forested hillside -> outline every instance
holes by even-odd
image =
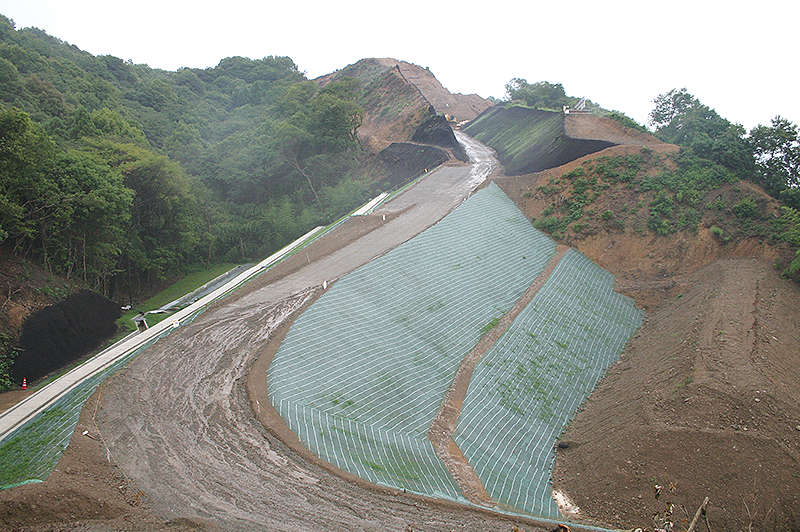
[[[316,224],[329,220],[362,201],[371,182],[362,179],[368,156],[358,149],[355,135],[363,112],[357,102],[360,84],[345,80],[321,88],[305,78],[289,57],[266,57],[257,61],[234,56],[223,60],[214,68],[161,71],[108,56],[95,57],[36,29],[16,30],[7,18],[1,17],[0,32],[0,242],[41,263],[50,271],[78,277],[110,296],[130,279],[136,292],[195,263],[223,260],[240,261],[262,256]]]
[[[23,321],[33,311],[55,303],[84,286],[122,303],[133,303],[186,272],[216,263],[239,263],[263,258],[318,224],[327,224],[363,202],[382,187],[391,186],[392,173],[368,142],[362,147],[356,134],[365,116],[364,101],[379,96],[387,106],[410,88],[402,87],[388,95],[359,79],[343,76],[322,85],[307,79],[289,57],[225,58],[213,69],[183,68],[173,73],[108,56],[96,57],[35,28],[15,29],[13,22],[0,14],[0,258],[3,262],[0,355],[13,349]],[[411,109],[417,123],[435,112],[424,98]],[[8,358],[0,356],[0,376],[7,374]],[[414,131],[413,123],[407,133],[393,140],[409,140]]]

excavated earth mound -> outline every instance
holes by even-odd
[[[344,76],[356,77],[365,81],[365,85],[384,75],[387,71],[392,70],[396,72],[416,88],[420,93],[434,108],[436,112],[443,115],[447,114],[459,121],[472,119],[492,105],[489,101],[475,94],[466,95],[458,93],[452,94],[440,83],[429,69],[404,61],[400,61],[390,58],[365,58],[334,73],[319,78],[315,80],[322,85]]]

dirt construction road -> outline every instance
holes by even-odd
[[[165,521],[177,519],[193,528],[205,530],[397,530],[510,529],[515,520],[473,511],[454,505],[445,505],[343,479],[296,452],[256,419],[246,387],[248,372],[276,331],[319,291],[324,281],[333,281],[421,232],[459,205],[495,166],[489,150],[474,144],[469,150],[480,164],[471,166],[445,166],[369,216],[353,218],[322,239],[265,274],[147,351],[102,387],[97,426],[111,456]]]

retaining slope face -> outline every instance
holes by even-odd
[[[296,320],[267,371],[270,400],[300,439],[324,460],[374,482],[454,499],[461,496],[427,439],[427,431],[460,362],[478,340],[487,324],[507,311],[543,269],[555,249],[554,243],[536,229],[495,184],[477,193],[433,227],[384,256],[345,276]]]
[[[549,480],[555,458],[554,444],[568,422],[612,363],[616,362],[629,337],[641,323],[644,313],[634,307],[630,299],[613,292],[614,277],[572,248],[559,263],[542,288],[478,365],[472,379],[456,429],[454,439],[479,476],[493,499],[527,513],[552,518],[559,518]]]
[[[496,106],[486,110],[464,128],[465,132],[494,150],[507,175],[520,175],[557,167],[588,154],[593,153],[614,145],[615,143],[603,140],[571,138],[565,128],[565,115],[560,112],[546,111],[517,106],[505,107]]]
[[[535,228],[495,184],[481,190],[436,225],[415,238],[339,280],[295,321],[268,369],[267,380],[270,400],[295,434],[317,455],[338,467],[373,482],[443,498],[465,500],[427,438],[427,432],[462,359],[503,314],[508,311],[542,271],[555,252],[555,243]],[[516,491],[505,494],[502,469],[484,474],[480,473],[492,497],[522,511],[550,515],[550,509],[538,510],[541,504],[515,503]],[[478,445],[486,446],[484,434],[498,430],[485,416],[475,415],[465,426],[474,433]],[[515,402],[547,400],[523,385],[507,391]],[[550,464],[545,461],[541,472],[531,476],[532,483],[548,477]],[[613,276],[598,273],[603,287],[611,287]],[[597,379],[583,378],[582,388],[591,389]],[[585,318],[583,313],[577,323],[564,322],[563,327],[578,327]],[[558,434],[565,421],[553,415]],[[573,274],[573,266],[564,266],[567,279]],[[556,305],[572,305],[569,300],[554,300]],[[588,350],[579,351],[588,360],[594,355]],[[504,357],[518,356],[513,347]],[[606,362],[589,366],[605,369]],[[553,435],[545,444],[552,449]],[[590,277],[601,271],[595,266]],[[509,482],[520,481],[511,474]],[[552,283],[549,279],[540,293]]]

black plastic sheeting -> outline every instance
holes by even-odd
[[[117,303],[97,293],[87,290],[80,290],[56,305],[46,307],[32,314],[24,323],[18,345],[18,352],[11,373],[15,381],[21,382],[23,378],[27,378],[28,382],[32,382],[80,358],[99,346],[116,332],[117,328],[115,321],[121,316],[121,308]]]

